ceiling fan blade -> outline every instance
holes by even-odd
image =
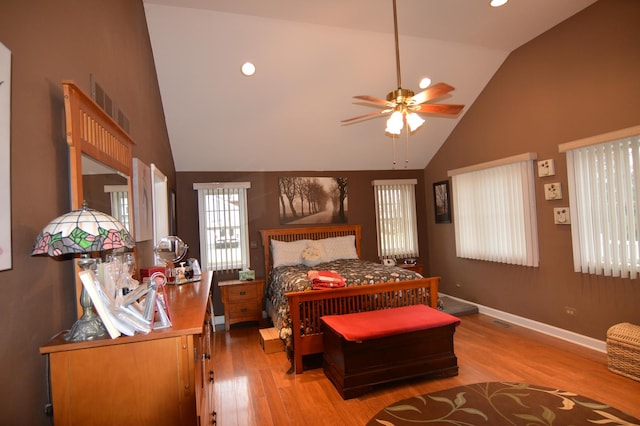
[[[423,104],[410,108],[416,112],[438,114],[457,115],[464,107],[464,105],[448,104]]]
[[[342,123],[352,123],[356,121],[361,120],[368,118],[373,118],[376,116],[381,116],[390,112],[392,111],[388,109],[376,112],[370,113],[355,117],[349,118],[350,119],[341,120]]]
[[[357,95],[359,96],[354,96],[354,98],[362,100],[387,106],[394,106],[393,104],[388,101],[370,96],[366,95]]]
[[[453,87],[445,83],[438,83],[429,87],[423,91],[415,95],[410,99],[416,103],[416,104],[420,104],[440,97],[455,89]]]

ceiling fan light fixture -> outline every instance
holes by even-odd
[[[420,117],[417,113],[411,112],[413,113],[409,113],[406,117],[406,120],[410,131],[413,132],[423,125],[425,121],[425,120]]]
[[[385,130],[388,133],[394,135],[398,135],[400,134],[404,124],[404,118],[402,112],[395,110],[391,115],[387,121],[387,126]]]
[[[353,98],[370,103],[364,105],[377,107],[378,111],[342,120],[342,123],[347,124],[364,121],[371,118],[380,117],[390,114],[386,124],[385,132],[392,137],[394,147],[397,138],[405,128],[406,139],[405,144],[405,168],[408,161],[408,144],[409,136],[423,125],[425,121],[418,113],[447,115],[452,116],[458,115],[464,105],[439,104],[430,102],[443,97],[453,90],[452,86],[442,82],[431,84],[431,78],[423,78],[420,82],[420,87],[422,91],[416,94],[411,90],[402,88],[401,78],[399,44],[396,0],[392,0],[396,66],[397,88],[387,94],[386,100],[368,95],[358,95]],[[395,148],[393,148],[393,163],[395,169]]]

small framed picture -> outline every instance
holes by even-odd
[[[433,184],[433,185],[435,216],[435,223],[451,223],[450,199],[449,190],[449,181],[441,181]]]

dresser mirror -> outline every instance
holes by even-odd
[[[62,81],[65,109],[66,138],[69,149],[69,154],[71,193],[71,209],[80,209],[85,200],[89,208],[107,213],[121,220],[134,237],[135,231],[132,220],[133,204],[131,197],[132,191],[132,148],[134,143],[126,132],[72,81]],[[82,287],[81,281],[76,279],[76,293],[80,294]],[[78,302],[77,308],[78,316],[82,316],[82,308]]]
[[[119,220],[126,228],[131,233],[133,233],[130,223],[130,215],[129,208],[131,199],[129,189],[129,176],[123,174],[97,161],[86,155],[83,155],[81,163],[82,167],[83,192],[82,197],[89,208],[109,214]]]

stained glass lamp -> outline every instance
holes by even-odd
[[[84,203],[81,209],[72,211],[57,218],[48,223],[37,237],[31,255],[46,254],[53,257],[69,254],[75,254],[79,255],[78,265],[83,269],[90,269],[94,263],[94,259],[90,258],[90,253],[125,248],[132,248],[136,245],[134,240],[122,223],[110,215],[91,209]],[[80,298],[83,314],[64,337],[67,341],[83,341],[105,336],[107,332],[100,318],[95,312],[89,295],[83,285]]]

